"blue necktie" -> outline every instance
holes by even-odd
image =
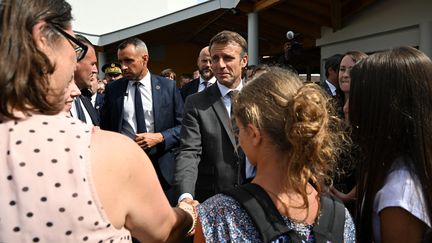
[[[82,109],[80,97],[78,97],[80,96],[76,97],[74,101],[76,109],[77,115],[79,120],[84,121],[82,122],[86,123],[86,119],[83,109]]]
[[[240,179],[243,183],[246,182],[246,160],[245,155],[239,143],[238,137],[239,131],[239,129],[235,121],[235,117],[233,113],[233,100],[234,96],[238,94],[238,90],[231,90],[228,94],[229,97],[231,102],[230,117],[231,128],[233,133],[235,137],[235,141],[236,145],[235,146],[235,150],[239,157],[239,169],[241,178]]]
[[[236,90],[233,90],[229,91],[228,95],[230,99],[231,103],[230,116],[231,127],[234,135],[235,135],[236,143],[237,148],[239,146],[238,139],[238,134],[239,130],[235,121],[235,118],[233,112],[233,97],[239,92]]]
[[[135,110],[135,114],[137,125],[137,133],[142,133],[147,132],[146,129],[144,111],[141,96],[141,94],[139,88],[139,87],[141,84],[140,82],[136,82],[134,83],[135,87],[135,101],[134,106]]]

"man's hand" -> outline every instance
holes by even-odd
[[[146,150],[146,149],[150,149],[152,148],[158,144],[164,141],[164,138],[162,134],[160,133],[138,133],[135,138],[135,142],[142,148]]]
[[[200,203],[196,200],[194,200],[190,198],[185,198],[180,201],[191,205],[194,207],[198,206],[199,204]]]
[[[187,234],[188,237],[194,235],[197,222],[198,215],[197,211],[197,207],[199,204],[199,202],[190,198],[186,198],[179,202],[177,206],[177,207],[181,208],[181,209],[190,214],[193,220],[193,221],[192,225]]]

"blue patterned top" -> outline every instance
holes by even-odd
[[[237,201],[230,197],[223,194],[217,194],[204,202],[198,206],[198,213],[203,228],[203,232],[206,242],[261,242],[259,233],[256,229],[252,220],[247,213]],[[312,231],[313,225],[302,224],[293,222],[287,217],[282,214],[288,228],[295,230],[302,239],[302,243],[311,243],[316,242]],[[352,219],[347,209],[345,209],[345,217],[344,240],[347,243],[355,242],[355,227]],[[283,235],[273,242],[278,243],[287,242],[291,242],[289,236]]]

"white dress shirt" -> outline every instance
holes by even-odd
[[[135,105],[135,94],[136,86],[133,84],[138,81],[130,80],[127,87],[124,100],[123,119],[121,133],[126,135],[134,139],[136,135],[137,127],[135,112],[134,103]],[[154,132],[154,121],[152,96],[151,79],[151,75],[149,71],[144,77],[144,78],[139,81],[142,85],[139,85],[139,90],[141,94],[141,98],[143,106],[146,128],[147,132],[151,133]]]
[[[91,100],[90,98],[93,107],[95,107],[95,104],[97,96],[97,92],[93,94],[92,93]]]
[[[335,86],[330,82],[327,80],[325,81],[330,89],[330,90],[332,94],[332,96],[336,96],[336,86]]]

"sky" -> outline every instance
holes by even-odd
[[[73,30],[83,33],[95,35],[101,35],[120,30],[132,26],[137,25],[162,16],[193,6],[197,4],[209,1],[210,0],[66,0],[72,5],[72,12],[74,19],[73,24]]]

